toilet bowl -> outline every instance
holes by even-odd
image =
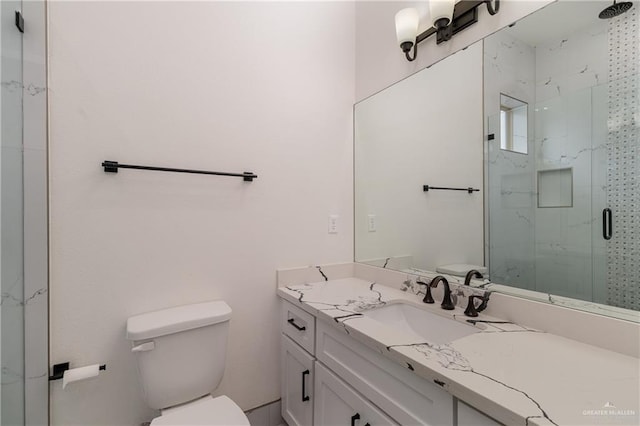
[[[139,376],[147,406],[161,410],[161,415],[150,422],[154,426],[189,426],[193,425],[222,426],[251,425],[239,406],[226,396],[212,397],[209,393],[218,386],[223,376],[226,358],[226,348],[231,309],[224,301],[212,301],[171,308],[130,317],[127,322],[127,339],[132,341],[132,351],[136,356]]]

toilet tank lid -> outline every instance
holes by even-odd
[[[127,331],[126,335],[128,340],[139,340],[148,339],[215,324],[221,322],[228,321],[231,317],[232,310],[224,301],[218,300],[207,302],[187,305],[170,308],[138,315],[128,318],[127,323]]]
[[[436,272],[446,274],[457,276],[465,276],[467,272],[474,269],[484,275],[488,274],[487,273],[487,268],[483,266],[479,265],[467,264],[451,264],[447,265],[436,266]]]

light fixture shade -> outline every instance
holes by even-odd
[[[399,45],[407,42],[414,44],[418,33],[419,19],[419,14],[416,8],[406,8],[401,10],[395,15],[395,19],[397,40]]]
[[[430,0],[429,5],[432,25],[436,28],[436,22],[441,19],[447,19],[446,25],[449,25],[452,20],[454,9],[455,4],[455,0]]]

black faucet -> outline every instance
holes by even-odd
[[[425,285],[426,287],[426,293],[423,302],[429,304],[433,304],[434,300],[431,293],[431,288],[429,284],[418,280],[415,282],[420,285]]]
[[[466,274],[465,278],[464,285],[469,286],[470,284],[471,279],[475,276],[475,278],[483,278],[483,275],[478,271],[474,269],[472,269]]]
[[[444,295],[443,300],[441,304],[441,308],[447,310],[454,310],[454,305],[451,299],[451,292],[449,284],[447,279],[443,276],[436,276],[428,286],[432,288],[436,288],[439,283],[442,282],[444,286]]]

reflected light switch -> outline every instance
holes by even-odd
[[[338,220],[339,216],[337,215],[329,215],[328,222],[328,233],[331,234],[337,234],[338,232]]]
[[[376,215],[370,214],[367,218],[368,232],[376,232],[377,228],[376,227]]]

